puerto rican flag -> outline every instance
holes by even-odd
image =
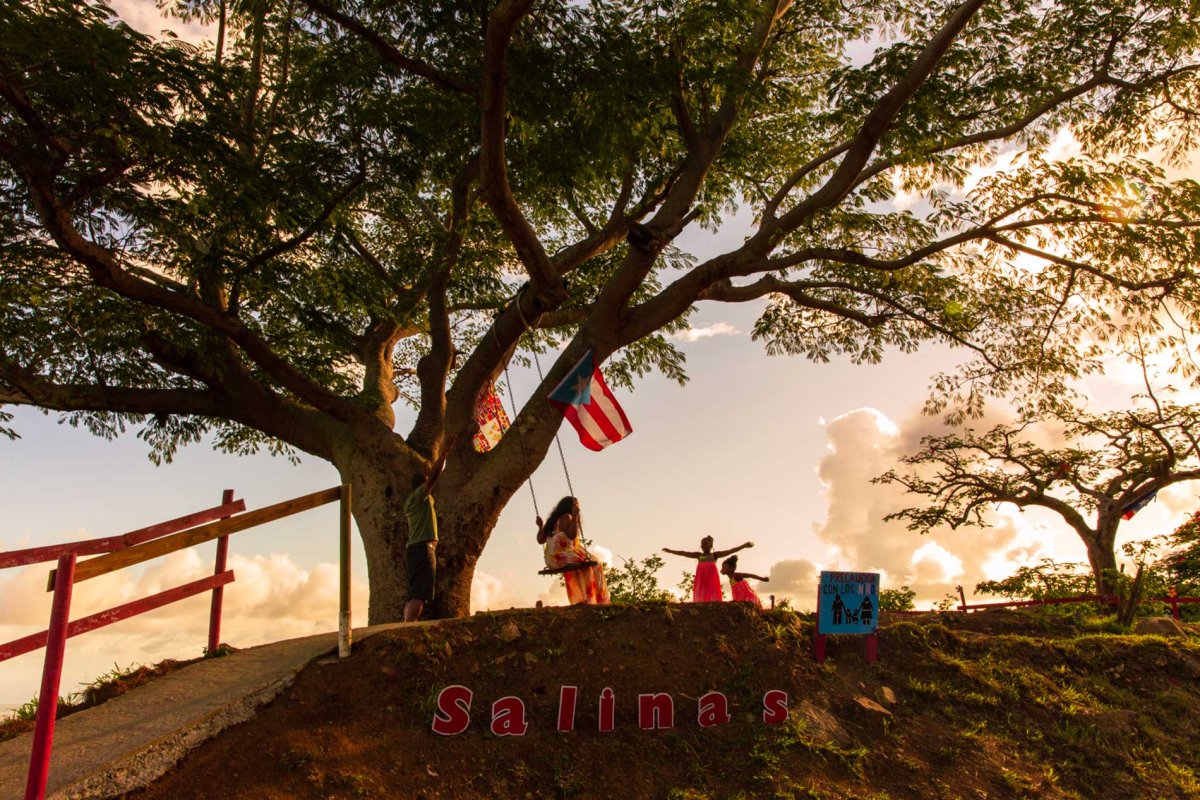
[[[582,445],[597,452],[627,436],[633,431],[629,421],[604,381],[601,371],[594,364],[593,353],[589,350],[557,387],[548,396],[549,402],[561,411],[577,431]]]
[[[1124,507],[1122,517],[1123,520],[1130,520],[1139,511],[1156,498],[1157,490],[1152,492]]]

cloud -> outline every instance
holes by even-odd
[[[476,568],[473,576],[470,597],[470,604],[472,611],[481,611],[511,608],[521,604],[517,599],[507,588],[502,579]]]
[[[560,577],[555,576],[551,583],[550,588],[538,595],[537,600],[546,606],[553,606],[568,605],[568,599],[563,581]]]
[[[737,335],[742,333],[732,325],[726,322],[718,322],[711,325],[700,327],[692,327],[670,334],[669,338],[679,341],[691,343],[704,338],[719,336],[728,336]]]
[[[1003,577],[1043,556],[1081,560],[1083,546],[1056,518],[1037,513],[1022,514],[1014,508],[1003,506],[986,514],[991,527],[936,531],[922,536],[907,529],[904,520],[883,521],[888,514],[919,504],[920,498],[906,494],[902,486],[874,484],[870,481],[896,465],[902,456],[916,449],[922,436],[941,431],[940,422],[918,414],[900,426],[876,409],[862,408],[844,414],[825,425],[830,451],[819,463],[818,474],[824,485],[828,504],[826,520],[814,526],[816,535],[830,546],[826,568],[878,571],[885,589],[906,585],[917,591],[919,601],[937,601],[961,583],[969,592],[978,581]],[[796,587],[803,602],[816,579],[799,574]],[[999,420],[980,420],[975,427],[985,429]],[[1038,434],[1051,441],[1057,432],[1049,430]]]
[[[183,41],[194,45],[215,41],[216,23],[207,24],[197,21],[185,23],[178,19],[166,16],[161,12],[156,3],[149,3],[144,0],[113,0],[111,5],[120,19],[134,29],[146,35],[157,37],[164,31],[170,31]]]
[[[334,563],[320,563],[308,570],[282,554],[247,556],[233,554],[228,561],[236,580],[225,587],[221,640],[239,648],[338,629],[338,569]],[[205,593],[70,639],[63,683],[64,695],[112,665],[149,664],[166,658],[185,659],[199,656],[206,643],[211,593]],[[71,618],[75,619],[211,575],[211,562],[190,550],[171,554],[142,571],[125,570],[78,583],[73,590]],[[0,585],[0,643],[44,630],[48,621],[51,595],[45,591],[47,564],[17,570]],[[0,664],[0,703],[21,702],[36,693],[44,651],[39,650]],[[354,625],[365,625],[368,595],[366,582],[354,582],[351,597]]]
[[[588,551],[601,563],[612,567],[615,563],[614,556],[611,550],[603,546],[592,543],[587,546]]]
[[[773,565],[768,573],[769,583],[765,585],[760,585],[760,589],[776,595],[777,601],[786,597],[790,599],[794,608],[801,609],[811,609],[813,605],[819,571],[816,565],[806,559],[791,559],[780,561]]]

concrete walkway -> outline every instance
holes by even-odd
[[[189,750],[228,727],[253,717],[258,707],[272,700],[293,682],[298,671],[321,655],[336,654],[337,633],[328,633],[240,650],[226,657],[198,662],[93,708],[72,715],[57,721],[46,798],[106,798],[144,786],[171,769]],[[32,733],[0,743],[0,798],[23,798],[32,744]],[[377,632],[398,627],[394,624],[355,629],[353,636],[356,643]]]

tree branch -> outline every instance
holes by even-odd
[[[762,226],[752,241],[761,237],[760,246],[765,246],[775,229],[792,230],[816,211],[836,204],[852,190],[858,177],[878,144],[907,102],[933,72],[953,42],[987,0],[967,0],[958,7],[947,22],[930,40],[903,77],[879,100],[868,114],[858,133],[851,141],[839,166],[822,186],[778,219],[776,223]]]
[[[507,55],[511,38],[518,24],[531,8],[533,0],[500,0],[489,16],[485,36],[483,66],[483,88],[480,101],[481,119],[481,164],[483,193],[525,268],[537,292],[556,305],[567,297],[559,275],[532,227],[518,205],[508,180],[505,147],[507,120]]]
[[[384,62],[392,65],[405,72],[425,78],[444,88],[478,99],[478,89],[465,79],[443,71],[429,64],[405,55],[397,48],[380,34],[361,22],[338,10],[323,0],[302,0],[309,8],[353,33],[373,47]]]

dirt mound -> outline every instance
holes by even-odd
[[[943,615],[883,619],[877,665],[866,666],[861,639],[831,638],[825,665],[810,660],[811,619],[784,611],[760,613],[740,603],[515,610],[380,634],[359,644],[350,659],[313,664],[299,675],[294,686],[252,720],[208,742],[153,787],[131,797],[148,798],[605,798],[1004,798],[1194,798],[1200,796],[1200,740],[1194,736],[1200,708],[1200,644],[1197,639],[1079,633],[1057,624],[1041,632],[1021,614]],[[473,690],[469,726],[459,735],[439,736],[431,730],[440,691],[455,684]],[[492,703],[507,695],[523,699],[529,728],[524,736],[497,736],[491,731]],[[669,692],[674,704],[674,729],[639,730],[638,694]],[[715,690],[729,698],[729,722],[705,728],[697,721],[702,697]],[[556,731],[562,686],[579,687],[573,733]],[[764,695],[773,690],[787,692],[789,715],[780,725],[764,723]],[[613,731],[601,733],[601,693],[607,686],[615,695]]]

